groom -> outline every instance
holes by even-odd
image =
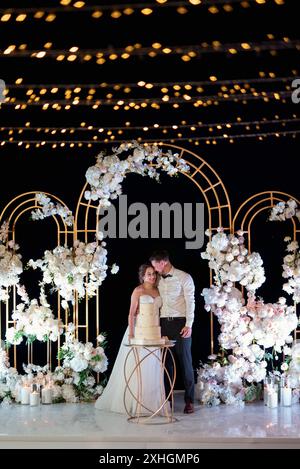
[[[153,267],[161,276],[158,286],[163,305],[160,312],[161,322],[162,336],[167,336],[171,340],[176,340],[175,347],[175,351],[179,359],[185,386],[185,404],[184,413],[194,413],[194,376],[191,352],[191,342],[192,326],[194,318],[195,301],[194,296],[194,283],[192,277],[187,273],[176,268],[170,263],[168,251],[155,251],[150,258]],[[171,360],[170,359],[166,365],[171,377],[173,376],[173,372]],[[169,393],[170,387],[166,379],[165,385],[167,394]]]

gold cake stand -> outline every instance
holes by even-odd
[[[128,421],[131,422],[146,424],[165,424],[177,421],[174,415],[174,398],[173,394],[176,377],[176,369],[175,360],[171,348],[175,346],[175,341],[169,341],[165,344],[149,345],[124,344],[129,348],[125,361],[124,366],[125,387],[123,400],[125,409],[128,416]],[[159,405],[155,408],[149,408],[143,400],[142,364],[153,357],[158,360],[160,369],[160,381],[159,385],[160,393]],[[166,359],[169,353],[171,357],[174,371],[172,378],[166,367]],[[128,394],[131,395],[135,403],[134,409],[130,409],[126,401]],[[168,381],[170,390],[166,396],[164,382],[165,376]],[[129,367],[130,359],[133,354],[134,360],[134,366]]]

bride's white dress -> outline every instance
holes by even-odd
[[[124,392],[126,384],[124,374],[124,366],[127,355],[130,349],[124,345],[128,343],[129,328],[127,327],[112,371],[108,382],[102,394],[95,403],[96,409],[121,413],[126,413],[124,403]],[[162,398],[162,389],[161,368],[159,359],[152,354],[142,361],[141,366],[142,393],[141,400],[144,406],[150,410],[155,411],[160,407]],[[129,412],[135,413],[137,403],[130,392],[126,392],[126,406]],[[135,361],[133,353],[130,353],[126,366],[126,375],[128,378],[135,366]],[[137,384],[136,373],[134,373],[130,381],[130,388],[133,394],[137,396]],[[154,299],[154,306],[158,311],[162,304],[161,296],[159,296]],[[139,346],[138,350],[140,360],[147,354],[147,350]],[[155,349],[147,347],[150,351]],[[158,350],[154,353],[158,354],[160,351]],[[141,297],[150,296],[148,295],[142,295]],[[143,407],[142,411],[147,412]]]

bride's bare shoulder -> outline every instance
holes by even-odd
[[[139,295],[143,294],[144,290],[142,286],[140,285],[138,286],[133,290],[133,294],[137,296],[141,296]]]

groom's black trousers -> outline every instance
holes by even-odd
[[[191,350],[192,338],[183,338],[180,334],[181,329],[185,326],[186,318],[160,318],[162,336],[167,336],[171,340],[176,340],[175,347],[170,349],[173,353],[174,349],[179,361],[185,388],[185,402],[194,402],[194,374],[192,360]],[[170,354],[167,354],[166,361],[166,368],[172,379],[174,373],[172,360]],[[169,395],[170,387],[169,381],[165,373],[165,387],[166,395]]]

